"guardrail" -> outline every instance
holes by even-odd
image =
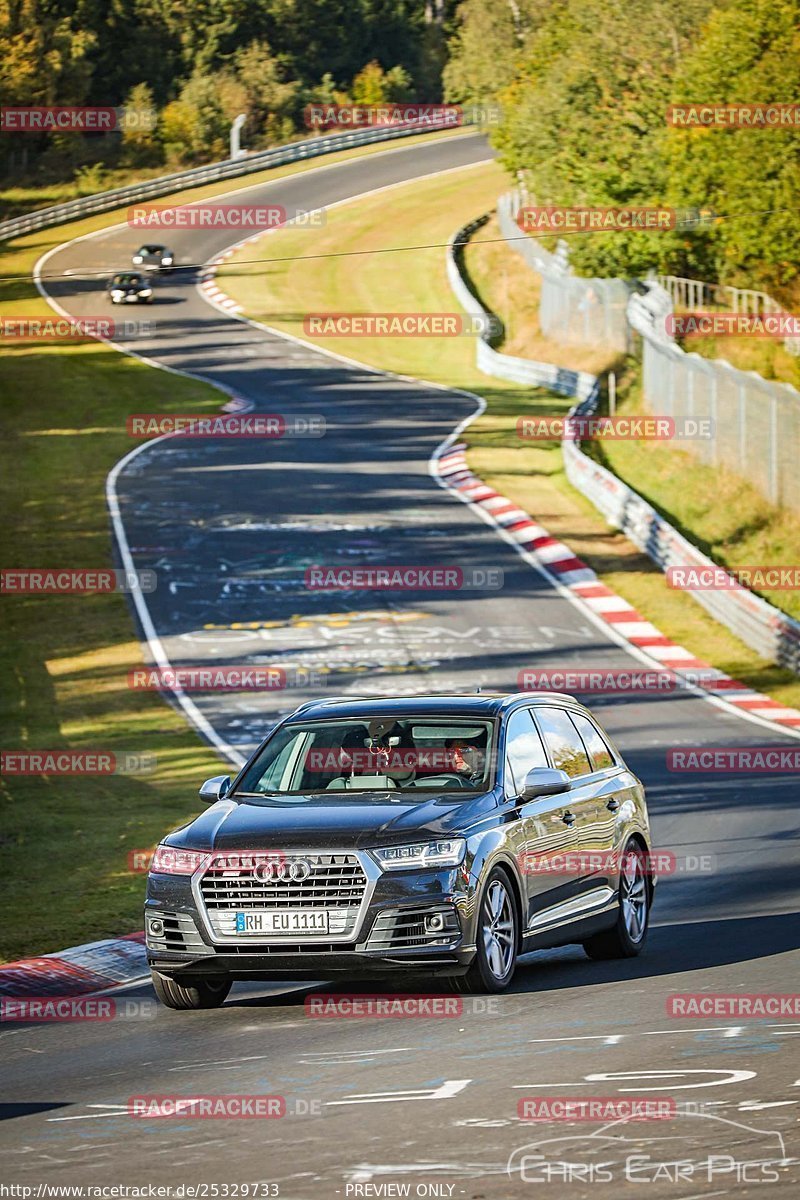
[[[455,127],[451,120],[444,119],[425,123],[413,122],[396,126],[347,131],[343,133],[318,136],[252,154],[244,158],[209,164],[81,198],[0,222],[0,242],[32,232],[117,208],[126,204],[167,195],[173,192],[231,178],[243,176],[269,168],[324,155],[357,146],[429,132],[438,132]]]
[[[565,369],[551,364],[499,353],[490,344],[491,334],[488,327],[492,316],[474,295],[463,279],[459,265],[460,247],[468,241],[470,236],[490,219],[486,215],[460,229],[450,240],[447,251],[447,274],[451,287],[463,308],[472,316],[482,319],[485,327],[478,337],[476,348],[476,364],[483,373],[511,381],[545,388],[564,396],[585,399],[598,385],[598,378],[587,373]]]
[[[664,572],[670,567],[718,568],[635,491],[600,464],[585,454],[578,441],[567,437],[561,442],[566,474],[572,485],[589,499],[612,527],[619,529]],[[721,591],[690,591],[690,595],[718,620],[764,657],[800,674],[800,623],[731,579],[732,586]],[[562,395],[575,396],[578,401],[569,415],[592,415],[598,410],[601,380],[587,373],[563,371],[553,365],[505,355],[489,346],[487,332],[478,337],[475,362],[483,373],[512,381],[548,387]],[[489,219],[485,216],[460,229],[449,242],[447,253],[447,275],[456,297],[466,311],[475,316],[491,316],[466,284],[458,265],[464,242]]]
[[[497,208],[498,224],[511,249],[520,254],[541,277],[542,285],[539,312],[541,330],[545,335],[566,343],[585,345],[605,344],[621,353],[628,353],[633,346],[626,319],[626,309],[630,288],[623,279],[590,278],[574,275],[569,264],[569,244],[562,239],[558,241],[555,254],[547,251],[538,240],[525,236],[517,223],[520,209],[525,202],[525,196],[517,189],[500,197]]]

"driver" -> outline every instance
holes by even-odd
[[[465,739],[451,739],[445,744],[451,758],[453,771],[466,781],[473,785],[482,780],[485,771],[486,753],[484,747],[470,742]]]

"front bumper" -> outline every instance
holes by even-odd
[[[454,975],[465,972],[475,955],[474,920],[475,898],[469,874],[462,867],[441,870],[376,872],[359,911],[357,922],[346,937],[245,935],[220,937],[213,931],[196,878],[155,874],[148,877],[145,923],[148,962],[153,968],[176,979],[224,974],[236,979],[387,975],[394,972]]]

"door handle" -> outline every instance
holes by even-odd
[[[620,806],[619,802],[613,798],[608,801],[606,806],[609,811],[613,813],[619,810]]]
[[[566,812],[562,814],[562,822],[567,825],[570,826],[574,824],[576,819],[575,815],[567,810]]]

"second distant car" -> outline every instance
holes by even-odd
[[[134,266],[155,270],[172,267],[175,260],[173,252],[166,246],[154,244],[148,244],[140,247],[132,256],[132,262]]]
[[[107,291],[113,304],[132,303],[148,303],[152,301],[153,292],[151,284],[143,274],[136,272],[117,272],[107,284]]]

